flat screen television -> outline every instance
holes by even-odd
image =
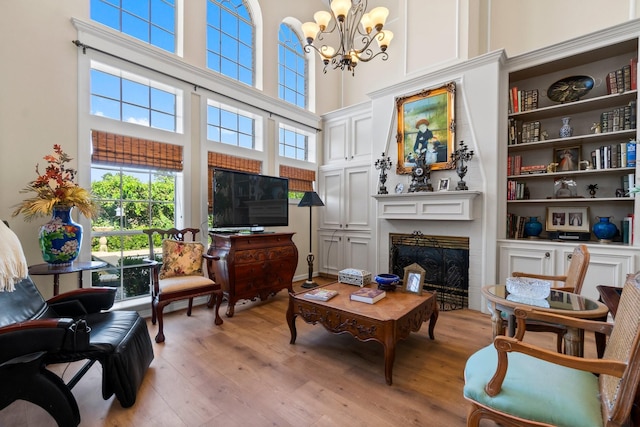
[[[223,169],[214,169],[212,187],[213,185],[213,227],[226,229],[288,226],[288,179]]]

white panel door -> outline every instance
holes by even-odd
[[[371,248],[371,238],[366,235],[345,234],[343,238],[344,248],[345,268],[353,268],[367,271],[372,273],[372,281],[375,274],[373,271]]]
[[[627,254],[603,253],[590,249],[590,262],[582,289],[581,294],[587,298],[597,300],[600,296],[595,286],[600,285],[617,286],[622,287],[628,274],[635,271],[635,260],[633,254]]]
[[[372,120],[371,116],[368,112],[366,115],[353,116],[352,121],[352,135],[351,142],[349,145],[349,160],[361,160],[370,163],[371,161],[372,147]]]
[[[343,162],[347,160],[347,148],[348,126],[348,120],[341,120],[343,121],[328,122],[325,131],[324,145],[323,150],[324,156],[324,164]]]
[[[342,191],[343,173],[343,169],[335,169],[337,170],[321,171],[319,174],[319,185],[318,192],[325,206],[319,209],[320,213],[320,228],[341,229],[343,226],[343,195]]]
[[[345,216],[344,223],[346,228],[350,230],[365,229],[370,229],[370,212],[373,201],[370,188],[370,166],[362,166],[364,167],[345,168]]]
[[[506,283],[506,278],[511,276],[511,272],[523,272],[537,274],[554,275],[556,270],[555,266],[556,260],[555,249],[521,246],[500,246],[500,270],[499,283]]]
[[[332,232],[321,232],[317,235],[319,240],[318,245],[319,256],[318,259],[318,268],[320,273],[328,274],[337,276],[339,271],[343,269],[344,262],[343,249],[343,241],[342,232],[338,231]]]

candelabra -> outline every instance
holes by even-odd
[[[467,172],[467,167],[464,162],[469,162],[473,157],[474,153],[473,150],[468,150],[468,146],[461,141],[458,149],[454,151],[451,155],[451,163],[456,165],[456,171],[460,179],[455,190],[468,190],[464,178]]]
[[[375,168],[380,171],[380,178],[379,176],[380,184],[378,194],[389,194],[385,185],[387,179],[387,175],[386,171],[390,169],[392,164],[391,159],[387,156],[385,159],[385,154],[383,151],[382,157],[375,162]]]

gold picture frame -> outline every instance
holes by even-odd
[[[420,295],[422,294],[423,287],[425,275],[426,271],[417,263],[414,263],[404,268],[403,289],[405,292]]]
[[[554,172],[566,172],[575,171],[579,170],[580,162],[580,146],[571,146],[573,147],[554,148],[554,161],[557,165]]]
[[[450,82],[442,86],[432,89],[427,89],[413,95],[396,98],[397,116],[397,129],[398,159],[396,173],[401,174],[410,174],[415,166],[417,158],[421,151],[426,151],[426,158],[431,170],[454,169],[454,164],[449,160],[454,150],[455,126],[455,98],[456,86],[455,82]]]

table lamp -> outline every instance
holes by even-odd
[[[317,193],[314,191],[307,191],[299,203],[297,207],[309,207],[310,211],[309,220],[309,253],[307,257],[308,267],[308,279],[301,286],[304,288],[313,288],[317,286],[315,282],[312,281],[314,256],[312,252],[312,206],[324,206],[324,204]]]

